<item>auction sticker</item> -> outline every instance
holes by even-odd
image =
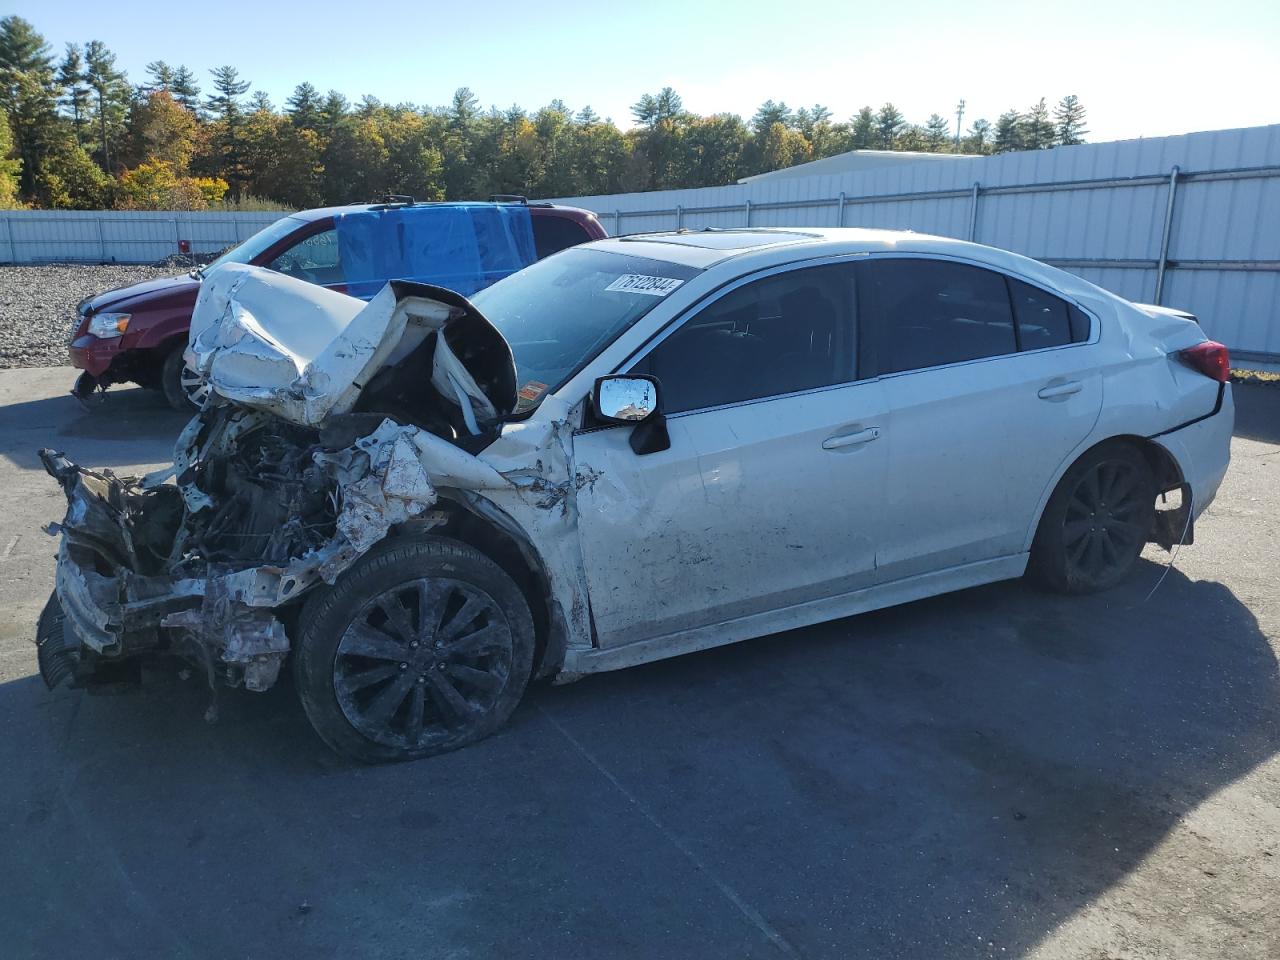
[[[683,281],[678,279],[630,274],[620,276],[606,287],[605,290],[641,294],[660,297],[666,296],[680,286]]]

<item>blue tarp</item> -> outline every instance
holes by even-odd
[[[341,213],[335,217],[340,256],[350,295],[370,299],[388,280],[403,279],[436,284],[469,296],[536,260],[530,212],[523,204],[466,204],[430,205]]]

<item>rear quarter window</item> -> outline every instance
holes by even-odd
[[[558,216],[534,215],[532,220],[536,257],[541,259],[567,248],[586,242],[592,239],[583,227],[574,220]]]

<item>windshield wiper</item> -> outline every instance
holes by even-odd
[[[205,279],[204,266],[197,266],[189,272],[188,275],[191,279],[201,280]]]

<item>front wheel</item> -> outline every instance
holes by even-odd
[[[351,567],[332,588],[312,595],[301,615],[295,652],[295,677],[303,706],[318,735],[337,752],[367,762],[409,760],[445,752],[488,736],[506,721],[522,697],[531,672],[535,642],[531,616],[520,589],[496,564],[470,546],[450,539],[427,538],[385,541]]]
[[[203,378],[186,364],[183,354],[184,346],[179,343],[169,351],[162,363],[160,385],[166,400],[173,409],[188,413],[202,409],[209,395],[210,388]]]
[[[1141,453],[1125,443],[1107,443],[1088,452],[1066,472],[1046,506],[1032,546],[1029,571],[1046,586],[1064,593],[1083,593],[1110,589],[1129,576],[1153,530],[1155,504],[1155,485],[1151,469]]]

